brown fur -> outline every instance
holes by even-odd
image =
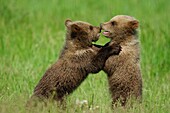
[[[106,31],[102,33],[106,36],[111,39],[111,42],[116,42],[121,44],[122,50],[118,56],[110,56],[107,60],[105,64],[104,70],[108,75],[109,89],[111,93],[113,102],[112,103],[113,106],[117,105],[118,100],[120,102],[122,106],[125,106],[129,98],[135,98],[141,100],[142,94],[142,80],[140,68],[140,53],[138,37],[137,33],[137,29],[139,25],[138,21],[132,17],[123,15],[119,15],[114,17],[109,21],[101,25],[102,29]]]
[[[37,98],[41,100],[51,99],[56,101],[62,103],[65,96],[73,92],[86,78],[89,73],[96,73],[100,71],[104,66],[104,64],[106,60],[109,56],[114,54],[118,54],[120,50],[120,46],[116,45],[118,44],[112,44],[110,47],[109,45],[105,46],[100,49],[92,45],[92,41],[97,41],[100,35],[99,34],[101,30],[99,27],[97,27],[93,26],[88,23],[79,21],[72,22],[71,20],[66,20],[65,23],[67,29],[65,45],[57,62],[50,67],[45,73],[34,90],[34,94],[33,94],[32,98]]]

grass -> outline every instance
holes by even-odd
[[[105,1],[101,0],[96,1],[88,0],[84,1],[78,0],[50,0],[52,1],[42,0],[1,0],[0,3],[0,63],[1,61],[0,70],[0,113],[22,113],[31,112],[24,108],[25,103],[32,93],[35,86],[47,68],[56,61],[65,40],[65,30],[64,23],[65,19],[69,18],[73,20],[79,20],[86,21],[95,25],[99,25],[99,23],[107,21],[112,17],[119,14],[124,14],[136,17],[140,22],[141,60],[141,64],[143,79],[143,100],[142,104],[136,104],[134,108],[124,109],[118,108],[113,110],[115,112],[144,113],[166,113],[170,112],[170,82],[170,39],[169,35],[170,23],[170,15],[168,14],[170,1],[168,0],[148,0],[150,1],[140,0],[123,1],[117,0],[109,0]],[[68,106],[67,110],[64,112],[73,113],[80,113],[84,112],[99,113],[109,113],[113,111],[110,108],[111,100],[108,89],[107,77],[105,73],[101,71],[101,73],[90,75],[74,93],[69,96],[67,100]],[[49,107],[43,108],[38,108],[31,111],[32,112],[56,113],[56,109],[55,105],[50,105]],[[84,106],[80,107],[75,104],[77,99],[82,100],[88,100],[88,106]],[[97,44],[105,44],[108,40],[102,36],[101,37]],[[90,110],[89,107],[94,107],[99,105],[99,108],[94,110]]]

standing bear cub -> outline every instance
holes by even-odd
[[[65,45],[59,57],[58,61],[51,66],[45,73],[41,79],[36,87],[35,87],[33,96],[30,98],[37,98],[41,100],[46,100],[51,99],[56,101],[60,103],[62,103],[65,96],[73,92],[86,78],[89,73],[96,73],[100,71],[104,66],[106,59],[111,55],[115,55],[119,54],[121,48],[118,44],[114,43],[113,42],[111,46],[107,44],[107,45],[100,48],[98,48],[92,44],[93,41],[97,41],[99,38],[101,30],[99,27],[92,26],[91,24],[85,22],[77,21],[66,20],[65,25],[67,29]]]
[[[111,93],[112,99],[112,104],[113,106],[117,106],[117,102],[121,102],[119,103],[123,106],[127,105],[126,104],[128,99],[131,98],[135,98],[141,100],[142,94],[142,80],[140,68],[140,50],[139,45],[137,28],[139,27],[139,22],[134,18],[130,16],[123,15],[119,15],[114,17],[109,21],[102,24],[101,25],[102,29],[104,30],[103,35],[111,39],[111,42],[115,42],[119,43],[122,49],[119,55],[115,56],[114,55],[108,58],[105,63],[104,70],[108,75],[109,89]]]

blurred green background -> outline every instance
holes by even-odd
[[[46,0],[0,0],[0,79],[0,113],[23,112],[28,112],[24,107],[25,103],[32,93],[35,86],[46,70],[50,65],[56,61],[64,43],[65,37],[65,30],[64,21],[68,18],[75,20],[79,20],[88,22],[96,26],[103,22],[110,20],[113,16],[123,14],[133,16],[140,21],[140,31],[141,53],[141,64],[143,79],[143,102],[139,105],[137,104],[134,108],[126,109],[113,109],[117,112],[126,112],[135,113],[139,112],[150,113],[166,113],[170,112],[169,108],[170,108],[170,64],[170,39],[169,35],[170,23],[170,16],[168,12],[170,9],[170,0],[127,0],[129,1],[121,0]],[[105,73],[101,71],[101,73],[90,75],[83,83],[73,94],[69,96],[67,100],[68,106],[66,112],[70,113],[75,112],[79,113],[83,112],[102,113],[109,113],[113,111],[110,108],[111,100],[108,89],[107,77]],[[56,112],[56,108],[53,106],[48,107],[50,108],[37,109],[31,112]],[[75,103],[78,100],[88,100],[88,107],[80,107]],[[97,44],[105,44],[109,40],[102,36],[101,37]],[[97,106],[100,108],[92,109]]]

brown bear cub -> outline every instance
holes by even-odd
[[[36,87],[35,86],[33,97],[32,95],[31,100],[35,98],[39,100],[54,100],[59,103],[61,104],[62,103],[65,96],[73,92],[86,78],[89,73],[96,73],[103,69],[106,59],[111,55],[115,55],[119,54],[121,48],[118,44],[114,43],[113,42],[111,46],[107,44],[107,45],[100,48],[97,47],[93,45],[92,44],[93,41],[97,41],[99,38],[101,30],[99,27],[92,26],[91,24],[85,22],[77,21],[66,20],[65,25],[67,29],[65,46],[64,46],[62,51],[57,62],[52,65],[45,73],[41,79]]]
[[[114,17],[109,21],[102,24],[101,25],[102,29],[104,30],[103,35],[111,39],[110,43],[111,42],[115,42],[119,43],[122,49],[119,55],[115,56],[113,55],[109,57],[106,61],[104,68],[104,70],[108,75],[109,89],[111,93],[112,99],[112,103],[113,107],[118,105],[118,101],[123,106],[125,106],[129,98],[133,98],[141,100],[142,94],[142,80],[140,68],[140,52],[137,27],[138,29],[139,25],[139,21],[134,18],[130,16],[123,15],[119,15]]]

